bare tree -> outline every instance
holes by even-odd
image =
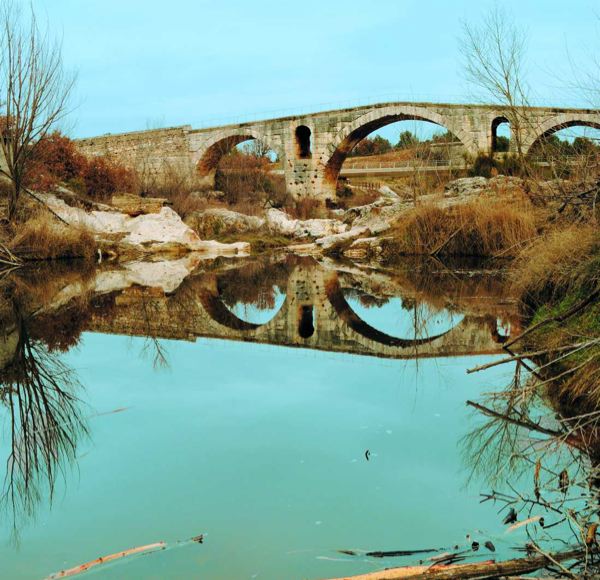
[[[35,151],[36,144],[61,121],[67,112],[68,101],[74,85],[75,77],[63,71],[61,44],[50,38],[48,31],[40,29],[33,8],[26,16],[13,0],[0,0],[0,151],[5,159],[5,166],[0,171],[11,180],[13,185],[8,196],[8,217],[10,221],[14,218],[26,174]]]
[[[528,90],[524,78],[526,35],[500,7],[496,6],[482,21],[478,26],[463,22],[463,32],[460,41],[460,49],[463,57],[465,75],[467,80],[485,101],[498,104],[506,111],[507,119],[511,124],[511,136],[514,140],[515,150],[520,160],[523,161],[523,134],[528,122],[525,108],[528,103]]]

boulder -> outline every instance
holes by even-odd
[[[352,228],[364,227],[368,228],[372,234],[376,235],[388,230],[401,214],[411,208],[412,204],[408,202],[400,202],[392,205],[374,206],[370,208],[370,211],[363,213],[353,221]]]
[[[143,197],[131,194],[122,194],[113,196],[111,205],[114,209],[133,217],[146,214],[159,213],[164,206],[168,203],[167,199],[163,198]]]
[[[343,253],[344,256],[352,259],[365,259],[375,255],[379,255],[382,251],[381,243],[381,239],[377,237],[369,237],[365,238],[359,238],[353,241],[347,249]]]
[[[464,178],[460,178],[449,182],[445,185],[444,197],[467,197],[480,194],[484,191],[489,189],[488,179],[484,177],[468,177]]]
[[[203,211],[194,211],[185,218],[184,222],[202,237],[212,237],[222,235],[237,234],[256,231],[262,228],[265,223],[265,219],[255,216],[251,216],[221,208],[216,208]]]
[[[67,205],[64,201],[51,194],[41,196],[50,209],[68,224],[88,229],[100,243],[117,249],[117,253],[179,253],[189,251],[198,251],[213,254],[223,253],[232,254],[249,251],[249,244],[221,244],[217,242],[201,240],[197,234],[182,221],[178,214],[168,207],[163,207],[160,212],[132,217],[126,214],[114,211],[88,211]]]
[[[338,247],[342,247],[345,245],[362,236],[366,236],[370,235],[370,230],[366,227],[354,227],[351,229],[342,233],[326,236],[315,240],[315,244],[321,247],[326,251]]]
[[[488,182],[489,187],[499,193],[509,193],[522,192],[524,188],[524,181],[522,178],[511,176],[499,175],[490,179]]]
[[[266,213],[266,225],[270,232],[281,235],[301,238],[308,237],[319,238],[344,232],[349,228],[346,224],[338,220],[332,219],[317,219],[301,220],[290,218],[285,212],[271,207]]]
[[[400,196],[394,191],[389,187],[387,185],[383,185],[378,191],[380,195],[380,199],[388,200],[393,203],[401,200]]]
[[[225,193],[221,191],[217,190],[209,190],[207,191],[197,191],[191,192],[188,196],[190,200],[197,201],[222,201],[225,197]]]

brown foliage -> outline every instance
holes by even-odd
[[[234,149],[232,152],[221,159],[215,178],[215,188],[225,193],[225,200],[230,204],[236,204],[250,202],[261,206],[266,204],[280,208],[288,202],[284,179],[270,174],[271,162],[268,157],[244,153]]]
[[[68,137],[56,131],[37,142],[33,148],[33,154],[28,169],[25,183],[26,187],[39,191],[49,191],[59,183],[65,183],[80,192],[99,200],[109,200],[113,193],[124,191],[131,191],[134,185],[134,175],[132,171],[104,157],[98,157],[88,160],[78,150],[74,142]]]
[[[37,142],[35,146],[31,164],[26,175],[26,185],[35,190],[47,191],[53,187],[59,182],[67,182],[81,176],[86,165],[86,158],[80,154],[72,140],[56,131]]]
[[[134,181],[133,172],[102,157],[97,157],[88,161],[84,169],[82,176],[84,181],[87,194],[95,199],[102,200],[110,200],[113,194],[119,191],[128,191],[132,189]]]

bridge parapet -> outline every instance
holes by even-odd
[[[106,155],[138,169],[155,174],[175,168],[197,173],[207,184],[214,184],[214,178],[219,159],[236,145],[246,140],[259,139],[277,154],[282,165],[287,191],[297,198],[313,197],[325,200],[335,195],[336,183],[345,159],[358,142],[372,132],[394,122],[405,120],[429,121],[450,131],[462,145],[465,154],[471,156],[492,151],[497,128],[502,122],[511,121],[511,112],[499,106],[463,104],[405,103],[388,103],[245,123],[198,129],[187,126],[83,139],[78,142],[80,148],[87,156]],[[566,109],[533,107],[521,109],[520,115],[526,121],[511,124],[519,128],[523,152],[527,153],[538,138],[574,124],[600,128],[600,112],[588,109]]]

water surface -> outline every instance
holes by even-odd
[[[52,289],[18,281],[4,307],[4,384],[19,370],[9,338],[18,334],[37,345],[49,371],[57,373],[57,363],[72,373],[70,420],[58,424],[70,438],[66,448],[49,449],[55,460],[50,476],[41,463],[26,486],[5,487],[0,552],[2,578],[40,578],[106,554],[159,541],[169,544],[166,550],[94,569],[98,578],[327,578],[373,571],[383,567],[413,563],[424,557],[377,559],[367,557],[360,551],[466,547],[474,539],[494,538],[499,557],[511,554],[514,539],[505,537],[497,506],[478,501],[485,482],[476,477],[467,485],[470,469],[461,441],[481,420],[464,402],[511,379],[504,367],[468,376],[465,369],[498,357],[507,327],[518,324],[514,306],[501,291],[501,280],[489,274],[449,278],[448,273],[398,268],[394,272],[319,264],[309,259],[286,258],[279,261],[198,264],[176,284],[158,280],[143,286],[138,271],[126,274],[138,282],[114,284],[115,274],[69,274]],[[10,404],[2,408],[3,459],[12,451]],[[33,437],[33,447],[58,444]],[[490,556],[483,551],[469,555],[473,562]],[[203,544],[186,541],[204,533]],[[358,550],[358,556],[342,555],[341,550]]]

